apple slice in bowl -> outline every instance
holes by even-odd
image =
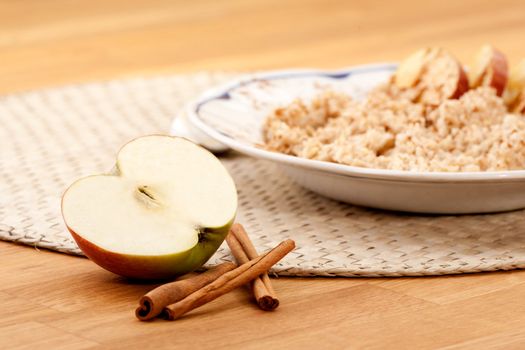
[[[508,79],[508,63],[504,54],[490,45],[484,45],[477,54],[469,72],[469,83],[471,88],[476,88],[480,86],[488,86],[494,88],[498,96],[502,96],[506,87]]]
[[[123,276],[144,279],[163,279],[186,273],[202,266],[220,246],[234,220],[237,208],[237,194],[234,182],[219,160],[210,152],[182,138],[155,135],[138,138],[125,145],[118,154],[114,174],[88,176],[73,183],[66,191],[62,200],[62,214],[67,227],[85,255],[103,268]]]

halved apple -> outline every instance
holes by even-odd
[[[129,142],[119,151],[114,174],[88,176],[76,181],[66,191],[62,199],[62,213],[66,226],[85,255],[102,267],[122,276],[144,279],[160,279],[173,277],[196,269],[203,265],[220,246],[235,218],[237,207],[237,194],[234,182],[219,160],[210,152],[183,138],[156,135],[142,137]]]
[[[506,86],[508,78],[508,65],[507,60],[504,54],[490,45],[484,45],[476,55],[473,63],[471,64],[469,72],[469,81],[471,89],[481,86],[488,86],[494,88],[498,96],[502,96]]]

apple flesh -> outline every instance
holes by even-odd
[[[234,221],[237,208],[237,194],[234,182],[219,160],[208,151],[182,138],[166,136],[146,136],[131,141],[119,151],[114,174],[94,175],[77,180],[66,191],[62,199],[62,214],[67,227],[80,248],[86,256],[105,269],[123,276],[142,279],[160,279],[169,278],[192,271],[202,266],[220,246]]]
[[[440,48],[434,48],[429,54],[425,67],[424,73],[419,84],[423,87],[422,92],[419,98],[419,102],[429,105],[438,105],[442,102],[449,99],[457,99],[463,95],[469,89],[468,78],[460,62],[451,54],[445,50]]]
[[[431,48],[424,48],[417,51],[409,56],[404,60],[400,64],[397,69],[394,76],[394,80],[397,86],[401,88],[409,88],[415,86],[419,81],[423,72],[424,67],[428,57],[431,52]]]
[[[477,54],[469,72],[469,82],[471,88],[476,88],[480,86],[486,86],[494,88],[498,96],[502,96],[506,87],[509,73],[508,72],[508,63],[504,54],[490,45],[484,45]]]
[[[506,104],[511,112],[525,114],[525,58],[519,64],[512,68],[510,74],[507,88],[503,96]]]
[[[400,64],[394,75],[394,82],[403,92],[411,88],[418,92],[411,99],[427,105],[438,105],[445,100],[450,99],[456,99],[460,97],[468,90],[468,78],[462,66],[457,59],[445,50],[440,48],[426,48],[418,51],[411,55]]]

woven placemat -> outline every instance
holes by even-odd
[[[378,276],[433,275],[525,268],[525,211],[488,215],[452,216],[418,216],[392,213],[356,207],[326,199],[294,184],[272,163],[231,153],[221,158],[235,179],[239,192],[239,207],[238,221],[244,223],[259,251],[264,251],[289,236],[296,241],[298,248],[273,268],[278,275],[312,276]],[[81,253],[63,225],[60,213],[60,197],[64,190],[74,179],[89,174],[107,171],[113,166],[116,151],[129,139],[146,134],[167,132],[172,119],[188,100],[206,88],[232,77],[226,74],[197,74],[125,80],[58,88],[0,97],[0,239],[7,240],[77,255]],[[232,259],[225,243],[209,263]]]

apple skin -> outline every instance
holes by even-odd
[[[91,260],[103,268],[116,274],[129,278],[147,280],[160,280],[172,278],[195,270],[201,267],[217,250],[224,240],[234,220],[232,219],[229,223],[222,227],[207,229],[203,239],[190,249],[186,251],[172,254],[157,256],[127,255],[109,251],[94,244],[86,240],[80,235],[75,232],[69,227],[67,227],[72,236],[83,253]]]
[[[458,62],[458,67],[459,73],[458,82],[456,88],[456,89],[450,98],[453,99],[458,99],[465,93],[469,90],[469,84],[468,77],[465,71],[462,66]]]
[[[498,96],[502,96],[508,81],[508,63],[506,58],[504,54],[497,50],[494,50],[494,56],[491,62],[492,73],[491,80],[488,86],[492,86],[496,91]]]

